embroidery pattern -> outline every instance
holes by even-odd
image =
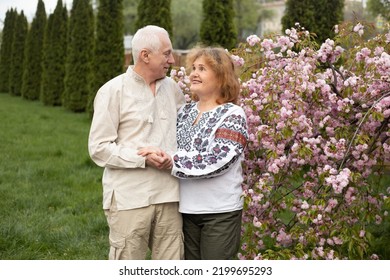
[[[245,117],[233,114],[223,117],[234,105],[229,103],[219,106],[215,110],[203,113],[198,123],[194,126],[194,122],[198,114],[196,107],[196,103],[190,103],[185,106],[178,116],[177,135],[179,151],[184,151],[188,152],[184,156],[174,155],[174,165],[179,169],[195,170],[205,170],[204,174],[199,176],[191,175],[187,175],[179,170],[176,175],[183,178],[201,177],[203,178],[218,174],[229,168],[239,157],[246,145],[247,134]],[[214,131],[216,135],[212,135]]]
[[[233,141],[238,143],[245,147],[246,145],[246,139],[241,133],[231,130],[224,128],[219,128],[221,129],[217,129],[216,133],[215,138],[222,138],[224,139]]]

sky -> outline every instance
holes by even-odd
[[[0,29],[4,28],[3,27],[3,23],[7,10],[12,8],[16,8],[19,13],[20,13],[22,9],[27,18],[30,23],[35,15],[37,8],[38,0],[0,0]],[[57,0],[43,0],[45,7],[46,13],[47,15],[51,14],[54,10],[57,4]],[[72,0],[62,0],[62,2],[66,4],[67,9],[70,10],[72,2]]]

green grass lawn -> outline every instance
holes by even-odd
[[[107,259],[108,251],[108,230],[102,208],[102,190],[101,183],[102,169],[98,167],[90,160],[87,149],[87,142],[90,120],[87,114],[77,114],[67,111],[61,107],[47,107],[38,102],[29,101],[6,94],[0,94],[0,214],[0,260],[26,260],[65,259],[82,260]]]

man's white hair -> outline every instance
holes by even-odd
[[[132,39],[132,53],[134,64],[136,64],[138,60],[140,53],[142,49],[147,49],[153,52],[157,52],[161,47],[161,43],[160,39],[162,35],[169,37],[169,33],[163,28],[153,25],[149,25],[139,29],[135,34]]]

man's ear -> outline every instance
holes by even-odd
[[[150,59],[149,57],[150,51],[149,51],[145,49],[143,49],[142,51],[141,49],[140,56],[140,57],[144,63],[149,63],[149,59]]]

